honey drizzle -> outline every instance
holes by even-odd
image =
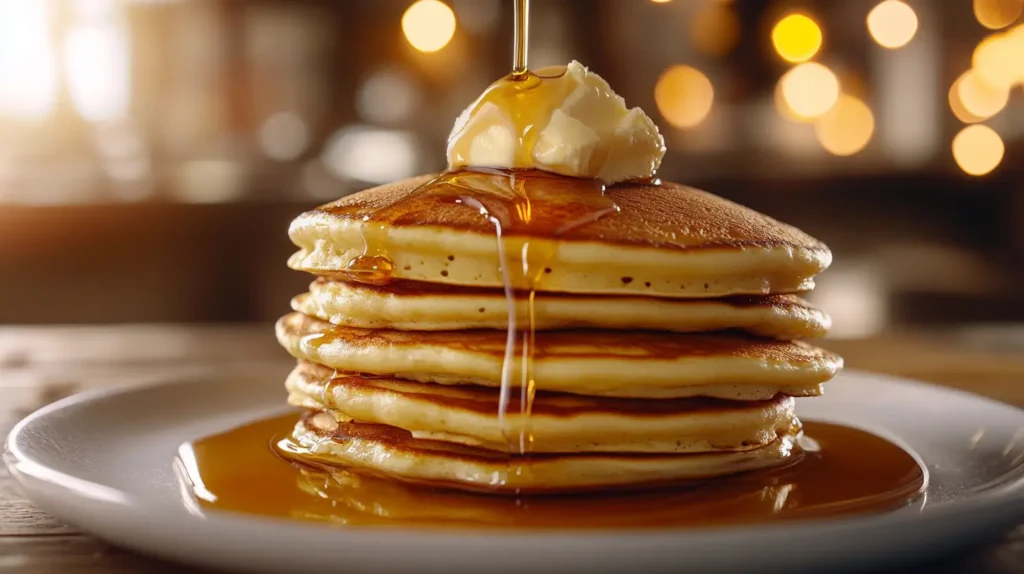
[[[491,84],[470,107],[470,116],[488,113],[487,108],[492,106],[506,113],[512,127],[512,134],[515,139],[512,159],[512,169],[527,169],[534,165],[533,154],[541,133],[547,127],[552,115],[552,103],[560,103],[566,100],[576,85],[565,78],[566,66],[552,66],[533,72],[528,71],[520,79],[511,74]],[[475,167],[470,160],[468,146],[493,124],[486,122],[468,122],[462,129],[452,134],[448,146],[448,157],[452,167]]]
[[[509,472],[521,475],[529,469],[519,459],[532,451],[533,437],[529,422],[537,387],[533,364],[536,351],[535,306],[536,292],[541,289],[545,272],[553,266],[557,254],[554,246],[558,237],[617,212],[619,208],[605,193],[605,186],[597,180],[566,178],[533,171],[474,168],[446,172],[427,182],[396,202],[361,216],[364,251],[346,266],[345,275],[351,281],[379,285],[393,281],[394,264],[387,251],[387,234],[390,226],[407,220],[410,210],[423,211],[449,204],[461,205],[474,210],[494,226],[499,268],[508,307],[508,324],[503,361],[498,410],[499,423],[509,447]],[[537,242],[530,239],[537,225],[550,226],[553,213],[559,214],[554,231],[545,227],[546,242]],[[517,386],[520,391],[520,410],[514,420],[509,415],[511,394]],[[527,303],[527,318],[518,317],[517,291],[521,292]],[[313,346],[328,344],[334,339],[328,335],[320,335],[305,342]],[[359,207],[334,206],[329,212],[343,216]],[[547,219],[541,224],[536,219],[542,215]]]
[[[509,312],[506,345],[499,396],[498,416],[499,424],[509,446],[510,456],[508,472],[521,476],[530,468],[521,462],[532,450],[534,439],[530,422],[536,390],[536,380],[534,374],[534,359],[536,348],[535,300],[537,291],[541,286],[541,279],[556,255],[554,247],[542,249],[527,239],[523,240],[520,258],[527,291],[527,327],[522,333],[520,356],[520,408],[517,434],[510,427],[508,412],[512,382],[514,350],[520,323],[518,316],[516,294],[509,275],[511,264],[505,250],[503,232],[513,220],[500,218],[501,211],[510,219],[514,213],[516,223],[528,227],[533,217],[532,195],[530,191],[531,177],[512,171],[482,170],[474,173],[507,178],[509,203],[514,209],[490,209],[481,199],[481,194],[494,189],[494,179],[481,181],[479,177],[456,177],[450,180],[457,186],[472,193],[458,198],[457,202],[475,208],[495,225],[499,260]],[[591,181],[590,197],[583,195],[577,198],[581,205],[587,206],[582,217],[562,224],[555,232],[556,237],[618,211],[618,206],[604,195],[606,189],[598,181]],[[586,203],[592,198],[601,198],[594,206]]]
[[[459,203],[475,208],[495,226],[499,267],[502,278],[508,313],[507,335],[501,375],[501,382],[499,391],[498,422],[506,441],[510,445],[514,444],[507,426],[507,412],[510,399],[513,362],[518,331],[517,326],[518,321],[517,302],[515,291],[509,272],[509,265],[502,234],[502,223],[500,219],[490,214],[485,206],[477,198],[466,196],[455,200]]]
[[[514,127],[515,155],[512,170],[497,170],[478,166],[466,167],[468,151],[459,149],[459,143],[472,141],[484,124],[473,124],[454,134],[449,142],[449,156],[453,166],[467,168],[461,171],[451,170],[424,184],[403,199],[362,218],[363,252],[349,261],[343,273],[351,281],[383,286],[391,281],[395,266],[386,249],[387,225],[396,221],[408,201],[428,196],[436,202],[461,204],[475,210],[494,225],[500,271],[508,308],[508,325],[499,396],[498,421],[509,447],[509,471],[521,476],[528,468],[520,459],[532,451],[534,439],[530,422],[536,390],[534,359],[536,350],[535,299],[545,273],[557,256],[552,241],[543,247],[523,236],[520,254],[527,304],[526,328],[522,330],[517,311],[516,289],[506,245],[509,229],[527,230],[534,218],[531,188],[533,177],[515,169],[531,167],[534,148],[551,115],[550,102],[563,102],[575,85],[563,80],[566,67],[555,67],[534,73],[528,70],[529,0],[515,0],[515,41],[512,73],[490,86],[470,108],[470,117],[490,105],[508,114]],[[560,223],[553,233],[555,238],[618,211],[618,206],[605,196],[605,186],[597,180],[577,180],[572,184],[563,184],[575,190],[584,182],[590,183],[581,195],[567,200],[579,203],[583,213]],[[508,412],[512,390],[517,383],[520,389],[520,408],[517,429],[513,429]],[[521,331],[519,381],[514,381],[517,340]],[[451,188],[459,189],[454,194],[446,190]],[[324,344],[324,338],[313,343]]]
[[[512,79],[517,80],[521,80],[525,78],[528,73],[528,53],[529,31],[529,0],[516,0],[515,5],[515,37],[513,58]]]
[[[372,221],[370,217],[366,215],[363,219],[365,226],[360,229],[361,237],[364,246],[363,253],[352,259],[347,263],[344,274],[353,281],[374,285],[384,285],[390,282],[394,268],[394,264],[382,247],[386,230],[383,225]]]

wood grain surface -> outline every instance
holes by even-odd
[[[0,328],[0,436],[5,436],[17,421],[37,408],[74,393],[91,388],[125,386],[172,377],[176,374],[213,368],[230,369],[278,355],[285,361],[268,325],[235,327],[195,326],[155,326],[54,328],[50,327]],[[1024,407],[1024,327],[996,336],[978,330],[942,334],[894,334],[870,339],[827,341],[821,344],[845,356],[847,367],[916,378],[964,389]],[[200,572],[121,551],[46,515],[21,495],[6,471],[0,466],[0,573],[26,573],[98,574],[140,572]],[[959,558],[907,570],[960,574],[1007,574],[1024,572],[1024,524],[1000,539]]]

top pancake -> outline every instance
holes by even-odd
[[[630,182],[609,187],[604,194],[590,181],[533,173],[422,176],[359,192],[299,216],[290,226],[290,238],[301,249],[288,260],[292,268],[326,276],[343,276],[352,259],[364,254],[385,255],[394,264],[390,278],[479,287],[504,287],[566,293],[635,294],[669,297],[713,297],[742,294],[794,293],[813,288],[813,277],[832,262],[827,246],[797,229],[752,210],[711,194],[674,183]],[[501,245],[496,239],[496,224],[501,225]]]

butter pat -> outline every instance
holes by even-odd
[[[654,176],[665,153],[664,139],[651,119],[639,108],[627,108],[623,99],[614,92],[606,81],[574,60],[566,67],[543,69],[522,80],[502,79],[493,84],[459,116],[449,137],[447,153],[449,169],[480,167],[512,169],[536,169],[574,177],[598,179],[608,184]]]

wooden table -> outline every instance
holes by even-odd
[[[0,327],[0,436],[5,436],[15,421],[43,405],[84,389],[106,386],[125,386],[173,376],[190,370],[214,368],[232,369],[256,361],[286,361],[268,325],[231,327],[134,326],[53,328],[49,327]],[[844,355],[848,367],[912,377],[965,389],[1024,407],[1024,328],[999,333],[975,330],[942,335],[904,334],[861,340],[829,341],[824,345]],[[12,479],[0,468],[0,573],[60,572],[64,574],[130,572],[180,572],[189,570],[122,551],[47,516],[20,495]],[[974,553],[927,568],[932,572],[1005,574],[1024,572],[1024,524]]]

